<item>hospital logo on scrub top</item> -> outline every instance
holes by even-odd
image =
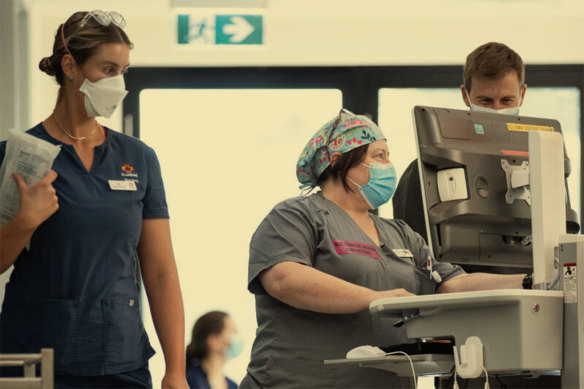
[[[121,166],[122,173],[120,174],[124,177],[138,177],[138,174],[134,172],[134,167],[128,163],[127,163]]]

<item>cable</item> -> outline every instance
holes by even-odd
[[[398,354],[401,354],[407,357],[409,361],[412,372],[412,377],[413,381],[414,389],[417,389],[417,378],[416,376],[413,362],[410,356],[406,353],[402,351],[396,351],[394,352],[386,353],[386,356]]]
[[[488,374],[486,369],[483,365],[483,370],[485,373],[486,379],[484,389],[490,389],[489,380]]]

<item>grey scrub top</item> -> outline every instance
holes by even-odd
[[[256,296],[256,312],[258,325],[247,375],[240,387],[288,388],[363,387],[410,387],[412,382],[381,370],[367,368],[332,368],[323,364],[324,359],[344,359],[348,350],[361,345],[388,346],[407,342],[404,329],[391,327],[395,319],[373,318],[367,310],[354,314],[325,314],[294,308],[270,296],[261,285],[258,274],[278,263],[288,261],[298,262],[349,282],[376,290],[403,288],[418,295],[434,293],[438,284],[431,279],[425,265],[430,252],[423,239],[402,221],[386,219],[372,215],[380,237],[380,246],[376,245],[351,218],[346,212],[318,192],[310,196],[293,198],[278,204],[262,222],[252,237],[248,277],[248,289]],[[441,276],[443,282],[464,272],[460,267],[446,263],[440,263],[431,258],[433,267]]]

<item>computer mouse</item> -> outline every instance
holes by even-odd
[[[364,346],[359,346],[352,349],[347,352],[346,358],[350,359],[361,358],[366,358],[384,356],[387,354],[383,350],[378,347],[367,345],[362,345]]]

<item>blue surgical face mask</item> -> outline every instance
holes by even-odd
[[[520,106],[504,108],[498,110],[490,108],[478,106],[472,103],[469,98],[470,106],[470,111],[485,112],[503,114],[518,116],[519,114]]]
[[[240,355],[243,349],[243,339],[240,335],[236,334],[232,334],[229,340],[230,342],[230,346],[226,351],[226,358],[228,359],[232,359]]]
[[[397,181],[396,171],[392,163],[387,163],[383,164],[379,163],[374,163],[367,165],[362,163],[360,164],[370,168],[370,175],[369,182],[365,185],[361,186],[348,178],[352,183],[358,186],[361,194],[371,209],[377,208],[389,201],[395,192]]]

